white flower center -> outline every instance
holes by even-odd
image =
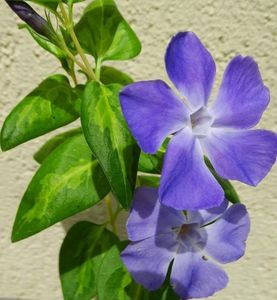
[[[201,107],[200,109],[190,115],[191,125],[192,131],[194,134],[195,135],[200,138],[205,136],[209,134],[211,126],[213,122],[213,119],[208,110],[206,107]]]

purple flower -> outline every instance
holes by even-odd
[[[25,22],[35,31],[41,35],[50,38],[53,36],[53,32],[47,21],[34,11],[31,6],[30,6],[26,3],[24,1],[20,1],[6,0],[7,3],[10,7],[18,16],[21,19]]]
[[[183,32],[173,37],[166,52],[165,61],[167,73],[181,95],[187,99],[187,105],[162,81],[158,80],[133,83],[124,88],[119,96],[123,113],[129,127],[144,152],[154,154],[168,135],[174,134],[168,146],[164,161],[159,194],[162,203],[179,210],[186,209],[191,210],[209,208],[217,206],[223,201],[224,197],[223,191],[204,163],[203,156],[207,155],[217,172],[223,178],[236,180],[255,186],[265,177],[276,160],[277,140],[276,134],[266,130],[249,130],[257,124],[269,102],[269,91],[264,85],[256,63],[252,58],[248,57],[237,56],[231,60],[225,72],[222,83],[215,101],[210,107],[206,106],[213,85],[215,74],[215,64],[211,55],[194,33],[190,32]]]
[[[158,200],[158,190],[153,188],[138,188],[135,193],[132,209],[127,224],[128,235],[131,242],[121,255],[124,263],[135,280],[147,289],[152,290],[160,288],[164,281],[170,264],[173,260],[170,281],[175,293],[183,299],[207,297],[227,286],[228,278],[225,272],[219,267],[218,262],[223,264],[238,260],[244,253],[246,240],[249,232],[250,222],[248,214],[244,205],[240,204],[233,205],[227,209],[228,201],[223,201],[219,207],[205,210],[181,212],[160,204]]]

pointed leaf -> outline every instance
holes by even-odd
[[[66,141],[71,137],[76,135],[80,135],[82,133],[82,129],[80,128],[75,128],[77,129],[70,130],[55,136],[49,140],[34,154],[34,158],[38,163],[42,164],[45,159],[60,145],[64,143]]]
[[[163,161],[164,156],[164,152],[160,151],[159,151],[154,155],[147,154],[141,151],[140,157],[139,160],[138,170],[141,172],[156,174],[161,174]]]
[[[60,62],[62,66],[66,71],[70,71],[72,68],[71,63],[72,65],[72,61],[68,59],[67,54],[59,47],[57,43],[55,43],[54,39],[50,41],[36,32],[29,26],[26,24],[22,24],[18,27],[21,29],[22,28],[26,28],[32,37],[40,47],[41,47],[48,52],[55,56]]]
[[[136,56],[140,53],[141,47],[140,43],[135,33],[123,18],[118,10],[114,1],[112,0],[95,0],[86,8],[83,16],[75,28],[76,34],[83,48],[87,53],[91,54],[98,60],[104,61],[107,60],[124,60],[132,58]]]
[[[59,264],[60,276],[64,297],[65,300],[91,300],[96,294],[96,288],[100,265],[105,252],[109,250],[118,241],[117,237],[102,226],[96,225],[89,222],[79,222],[70,229],[62,245],[60,252],[60,260]]]
[[[79,111],[80,101],[79,96],[76,90],[72,89],[67,78],[63,75],[53,75],[45,80],[33,91],[22,100],[9,114],[4,123],[1,133],[1,147],[4,152],[20,144],[39,136],[65,125],[73,121],[79,117]]]
[[[106,85],[108,84],[115,83],[122,84],[120,85],[124,86],[133,82],[132,78],[127,74],[123,72],[112,67],[107,66],[103,66],[101,69],[101,82]]]
[[[25,193],[19,207],[13,228],[12,237],[12,241],[17,241],[28,237],[64,219],[88,208],[96,204],[108,193],[110,189],[107,181],[98,162],[94,159],[88,146],[82,134],[80,134],[70,138],[51,153],[38,170],[34,176]]]
[[[121,259],[120,253],[126,245],[125,241],[123,244],[116,245],[111,248],[106,252],[99,269],[97,281],[97,294],[98,300],[132,300],[126,293],[125,289],[132,281],[131,277],[124,265]]]
[[[57,8],[58,4],[61,1],[59,0],[27,0],[27,1],[35,3],[51,9],[54,10]]]
[[[120,109],[118,94],[122,87],[116,84],[106,85],[108,86],[101,85],[96,82],[92,82],[87,85],[84,93],[84,97],[82,102],[81,115],[81,120],[84,133],[88,143],[93,153],[98,160],[109,182],[114,194],[123,207],[128,207],[131,201],[135,184],[139,153],[139,149],[128,129]]]

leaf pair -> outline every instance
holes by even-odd
[[[92,83],[87,86],[83,102],[84,118],[83,122],[86,129],[88,139],[103,168],[104,172],[87,144],[81,129],[77,129],[58,135],[45,144],[35,155],[35,159],[42,165],[33,178],[22,199],[13,228],[12,240],[17,241],[36,233],[64,219],[98,203],[110,190],[110,185],[123,207],[129,207],[135,183],[139,151],[126,126],[119,107],[118,96],[119,84],[111,84],[107,86]],[[6,120],[2,130],[2,147],[7,150],[21,143],[64,125],[79,116],[83,86],[73,90],[63,75],[57,75],[47,79],[18,105],[11,113]],[[103,67],[102,80],[107,83],[117,81],[124,84],[131,81],[129,76],[115,69],[108,67]],[[74,102],[71,96],[72,92],[77,98]],[[114,144],[115,139],[119,140],[121,144]],[[66,109],[61,112],[60,110],[63,105]],[[68,117],[73,109],[73,117]],[[105,94],[106,90],[110,91],[110,95]],[[62,97],[65,93],[69,97]],[[99,107],[103,110],[103,117]],[[48,112],[47,107],[52,107]]]
[[[133,300],[128,295],[125,288],[132,282],[132,280],[120,257],[120,253],[126,245],[126,242],[120,242],[116,236],[102,226],[97,225],[84,221],[76,224],[70,229],[61,247],[59,264],[60,276],[64,298],[66,300],[90,300],[97,295],[97,300]]]
[[[98,300],[179,300],[170,287],[168,280],[160,290],[152,292],[146,290],[134,282],[121,260],[120,253],[127,244],[126,242],[120,242],[116,236],[103,227],[89,222],[84,221],[76,224],[70,229],[62,245],[60,253],[60,277],[65,300],[90,300],[96,296]]]

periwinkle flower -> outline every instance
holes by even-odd
[[[170,263],[173,261],[170,277],[170,282],[174,291],[183,299],[207,297],[224,288],[228,282],[227,274],[220,268],[219,263],[224,264],[238,260],[245,252],[245,242],[249,233],[250,223],[249,217],[245,206],[241,204],[232,205],[227,210],[228,202],[224,200],[219,207],[207,210],[191,211],[184,213],[163,205],[158,200],[158,190],[154,188],[138,188],[135,193],[132,209],[127,224],[127,229],[130,243],[121,254],[124,264],[137,282],[149,290],[155,290],[161,287],[165,279]]]
[[[18,16],[21,19],[26,23],[35,31],[41,35],[46,36],[44,37],[50,38],[53,34],[53,32],[47,21],[34,11],[32,7],[25,2],[24,1],[20,1],[6,0],[7,3],[10,7]]]
[[[165,59],[166,69],[169,77],[181,95],[187,99],[187,104],[171,90],[167,84],[160,80],[138,82],[129,85],[123,89],[120,95],[120,102],[124,116],[131,131],[144,152],[152,154],[156,152],[166,137],[173,134],[167,149],[162,170],[161,184],[159,192],[162,203],[179,210],[186,209],[190,210],[211,208],[219,205],[224,199],[223,191],[204,163],[203,155],[207,156],[220,176],[227,179],[238,180],[247,184],[255,186],[265,177],[276,160],[277,144],[277,135],[271,131],[249,129],[257,124],[269,102],[270,95],[268,89],[264,85],[256,63],[251,57],[237,56],[231,60],[225,72],[216,100],[211,106],[207,106],[215,75],[215,64],[211,55],[194,33],[190,32],[182,32],[173,37],[166,52]]]

